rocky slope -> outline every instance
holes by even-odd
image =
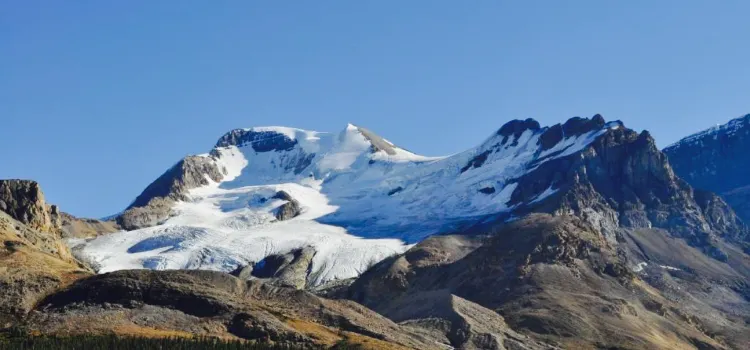
[[[109,224],[91,220],[82,220],[64,214],[64,218],[45,202],[38,184],[30,181],[11,180],[3,182],[5,210],[0,213],[0,238],[3,243],[0,255],[0,334],[4,328],[23,329],[29,334],[44,335],[114,334],[123,336],[170,337],[204,336],[288,344],[296,348],[332,346],[342,341],[367,349],[444,349],[445,338],[455,333],[437,324],[434,328],[396,323],[354,302],[343,300],[328,300],[298,289],[295,270],[300,268],[299,260],[310,259],[309,252],[301,251],[294,257],[278,257],[279,263],[256,267],[261,278],[240,279],[224,273],[208,271],[160,271],[136,270],[97,275],[73,258],[62,240],[64,223],[80,226],[85,224],[87,229],[112,229]],[[484,348],[484,344],[511,344],[513,349],[549,349],[549,346],[510,330],[497,315],[487,310],[492,326],[476,325],[482,332],[467,339],[467,349]],[[291,287],[266,284],[262,277],[274,276]],[[465,300],[460,306],[467,313],[479,307]],[[68,235],[85,234],[86,230],[68,230]],[[461,323],[463,328],[468,331],[467,323]]]
[[[5,326],[23,317],[37,302],[48,294],[82,276],[88,275],[93,272],[80,264],[73,258],[69,249],[62,239],[60,213],[57,208],[46,203],[42,192],[38,184],[32,181],[14,180],[0,180],[0,250],[0,289],[2,293],[0,300],[0,326]]]
[[[743,220],[750,221],[750,181],[748,175],[750,171],[750,155],[746,151],[750,145],[750,114],[687,137],[665,148],[664,152],[669,156],[670,162],[679,176],[696,188],[718,193],[726,200]]]
[[[254,340],[330,344],[347,337],[373,348],[538,349],[542,348],[609,349],[740,349],[750,342],[750,235],[745,224],[719,195],[695,189],[677,175],[648,132],[639,133],[596,115],[546,127],[531,119],[508,122],[477,147],[450,157],[427,158],[407,151],[365,129],[350,125],[338,135],[280,127],[237,129],[225,134],[210,153],[186,158],[150,185],[116,221],[126,230],[79,242],[73,251],[100,272],[146,267],[153,270],[191,269],[233,272],[187,271],[120,271],[84,278],[54,293],[49,288],[25,319],[31,330],[63,334],[79,332],[168,335],[208,334]],[[7,200],[17,213],[48,211],[50,226],[58,225],[51,207],[19,198]],[[44,226],[44,215],[23,219]],[[17,188],[6,193],[27,193]]]
[[[750,307],[750,257],[741,249],[748,244],[748,229],[722,199],[710,193],[694,190],[673,172],[664,154],[658,150],[648,132],[639,133],[622,127],[607,131],[577,153],[545,162],[518,179],[509,204],[517,206],[511,218],[504,212],[460,232],[463,236],[433,236],[401,255],[387,259],[369,270],[339,295],[360,302],[376,311],[400,319],[402,314],[420,313],[415,299],[424,304],[446,292],[501,313],[512,328],[567,348],[741,348],[748,343]],[[574,120],[546,131],[558,134],[603,123],[595,118],[591,120]],[[510,134],[538,126],[528,121],[516,121],[503,128]],[[554,189],[554,193],[538,201],[530,200],[546,189]],[[467,169],[481,168],[474,161]]]
[[[719,262],[659,229],[621,229],[617,244],[609,244],[600,232],[580,218],[566,215],[531,214],[522,219],[484,231],[487,235],[471,239],[452,236],[433,236],[403,254],[383,261],[364,274],[338,296],[354,300],[396,321],[418,327],[424,323],[409,320],[424,314],[424,308],[429,308],[432,321],[428,327],[442,323],[452,324],[452,316],[431,305],[443,303],[446,297],[470,301],[498,313],[512,329],[563,348],[588,349],[610,348],[627,349],[741,349],[750,339],[750,309],[748,284],[750,261],[741,251],[727,246],[728,263]],[[448,344],[460,346],[462,340],[448,337]]]

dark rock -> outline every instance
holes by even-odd
[[[284,134],[272,131],[257,131],[241,129],[235,129],[222,136],[218,141],[215,147],[223,147],[234,146],[241,147],[250,145],[255,152],[288,151],[293,149],[298,142],[290,138]]]
[[[479,189],[479,192],[485,194],[491,194],[496,192],[495,188],[493,187],[486,187]]]
[[[581,135],[590,131],[601,129],[605,125],[605,121],[601,115],[597,114],[592,119],[576,117],[572,118],[565,122],[562,126],[564,136],[567,137]]]
[[[472,158],[461,170],[462,173],[472,168],[478,168],[482,166],[487,159],[488,157],[492,152],[491,150],[486,150]]]
[[[396,188],[389,191],[387,192],[388,196],[391,196],[402,191],[404,189],[400,186]]]
[[[285,191],[279,191],[270,198],[285,200],[286,201],[291,201],[295,200]]]
[[[563,127],[559,124],[557,124],[545,130],[540,136],[539,140],[541,147],[542,145],[542,150],[546,150],[550,149],[559,143],[563,138]]]
[[[525,120],[513,120],[505,124],[497,131],[497,135],[518,138],[523,132],[527,130],[531,130],[535,132],[540,130],[540,124],[535,119],[529,118]]]
[[[664,149],[675,172],[692,186],[698,189],[715,192],[722,196],[732,207],[737,214],[746,222],[750,221],[750,180],[747,175],[750,168],[750,139],[750,113],[748,115],[732,120],[728,123],[685,138],[674,144]]]

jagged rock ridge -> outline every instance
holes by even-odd
[[[746,221],[750,220],[750,181],[748,177],[750,173],[750,155],[747,151],[750,146],[750,114],[734,119],[723,125],[719,125],[687,137],[663,149],[677,174],[698,189],[715,192],[721,195],[733,208],[741,218]]]

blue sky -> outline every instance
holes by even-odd
[[[690,133],[750,112],[750,44],[750,1],[465,1],[36,1],[0,1],[0,178],[27,178],[39,181],[51,202],[76,215],[97,217],[121,211],[144,187],[184,155],[205,152],[229,129],[262,125],[283,125],[325,131],[340,131],[349,122],[366,127],[415,152],[430,155],[452,154],[476,145],[509,119],[532,117],[547,125],[573,117],[601,113],[607,119],[622,119],[629,128],[650,130],[662,147]]]

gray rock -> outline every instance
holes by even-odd
[[[186,200],[188,190],[209,184],[206,177],[216,182],[223,180],[225,170],[218,167],[212,157],[196,156],[189,156],[180,161],[147,187],[122,214],[116,218],[117,224],[127,230],[131,230],[156,225],[169,218],[174,201]]]
[[[60,227],[59,214],[56,206],[50,206],[45,202],[44,195],[39,185],[35,181],[25,180],[0,180],[0,209],[15,219],[27,225],[31,228],[47,232],[58,231]]]
[[[253,266],[249,272],[253,277],[265,279],[269,282],[298,289],[303,289],[307,286],[312,264],[312,260],[315,254],[315,250],[309,246],[301,249],[296,249],[284,254],[274,254],[267,257]],[[245,272],[244,269],[240,273]]]
[[[371,151],[374,152],[383,151],[391,156],[396,154],[394,147],[396,146],[369,130],[361,127],[357,127],[358,131],[370,142],[371,146]]]
[[[290,219],[295,217],[299,215],[301,210],[300,206],[298,201],[291,197],[287,192],[283,191],[279,191],[271,198],[287,201],[275,210],[275,216],[278,220],[282,221]]]

